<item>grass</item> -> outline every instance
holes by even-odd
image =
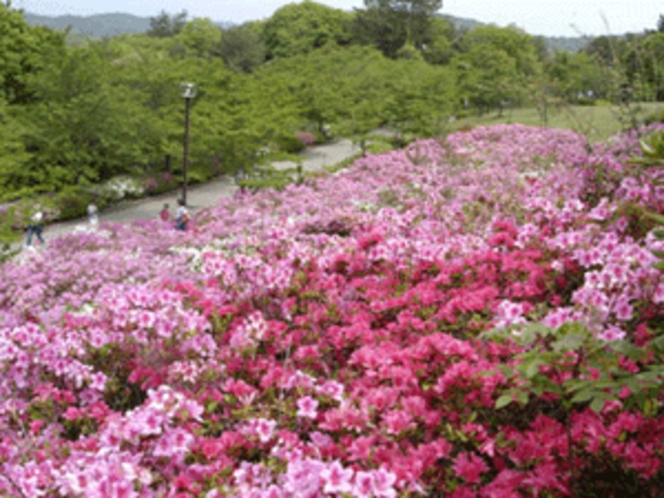
[[[591,142],[603,141],[615,134],[629,128],[628,110],[613,105],[593,106],[568,106],[549,109],[547,123],[543,122],[537,109],[533,108],[515,109],[506,110],[501,117],[494,112],[481,116],[472,116],[456,120],[451,127],[455,130],[483,125],[492,125],[502,123],[519,123],[528,125],[570,129],[588,136]],[[641,120],[648,115],[664,108],[663,103],[642,103],[632,105],[629,112],[633,112],[637,119]]]

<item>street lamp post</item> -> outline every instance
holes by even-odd
[[[189,161],[189,135],[190,113],[191,100],[196,96],[196,87],[194,83],[184,83],[182,86],[182,95],[185,100],[185,123],[184,146],[183,171],[182,200],[185,206],[187,205],[187,182],[188,184],[187,176]]]

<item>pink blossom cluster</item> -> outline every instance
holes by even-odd
[[[664,282],[652,250],[664,250],[644,212],[664,213],[664,192],[653,180],[662,168],[646,169],[629,160],[638,152],[638,135],[628,134],[592,147],[583,137],[569,131],[501,125],[452,135],[445,142],[419,141],[403,150],[360,159],[350,168],[277,191],[240,193],[197,215],[197,234],[175,232],[156,222],[101,226],[95,233],[77,233],[53,240],[48,248],[2,265],[0,277],[0,496],[137,497],[244,497],[271,498],[443,496],[468,497],[568,496],[578,486],[590,486],[597,495],[626,481],[645,496],[656,495],[664,476],[664,421],[660,391],[653,413],[642,413],[632,401],[642,395],[637,383],[596,412],[583,402],[564,412],[560,396],[544,392],[527,403],[497,410],[496,401],[520,382],[497,367],[518,368],[518,344],[485,342],[477,336],[491,328],[543,324],[553,329],[578,321],[595,334],[599,348],[614,340],[646,348],[657,332],[664,304]],[[622,357],[615,375],[644,373],[662,361],[654,352],[644,359]],[[565,381],[542,367],[552,386]]]

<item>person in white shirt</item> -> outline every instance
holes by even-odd
[[[89,204],[87,209],[89,222],[93,227],[97,226],[99,221],[98,216],[98,209],[96,205],[92,203],[90,204]]]
[[[42,224],[43,220],[43,214],[40,209],[36,209],[38,210],[33,214],[31,218],[30,223],[27,227],[27,237],[26,246],[31,247],[32,243],[33,235],[37,237],[41,244],[44,244],[45,242],[42,235],[43,228]]]
[[[189,220],[189,214],[187,210],[186,206],[183,200],[179,198],[178,203],[178,208],[175,213],[175,228],[182,231],[186,231]]]

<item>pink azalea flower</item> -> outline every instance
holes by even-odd
[[[269,441],[272,437],[276,426],[277,425],[275,421],[261,418],[256,421],[256,431],[258,435],[261,442],[265,443]]]
[[[355,476],[355,484],[353,490],[353,496],[360,498],[371,498],[374,488],[374,476],[372,472],[358,471]]]
[[[464,478],[467,483],[475,484],[480,482],[480,475],[490,469],[488,467],[482,458],[473,453],[464,452],[466,453],[460,453],[455,460],[452,467],[457,476]]]
[[[327,465],[324,470],[321,471],[321,476],[325,483],[323,490],[326,493],[334,494],[335,493],[351,493],[352,487],[353,469],[344,469],[338,460],[335,461]]]
[[[619,341],[623,340],[626,336],[626,334],[623,330],[618,327],[614,326],[608,326],[603,332],[599,334],[599,338],[606,341]]]
[[[376,497],[385,498],[396,498],[396,493],[394,486],[397,478],[395,474],[382,468],[373,472],[373,479],[374,477],[373,486],[373,492]]]
[[[319,402],[313,398],[309,396],[301,397],[297,402],[298,409],[297,416],[306,418],[315,419],[317,416],[317,409]]]

